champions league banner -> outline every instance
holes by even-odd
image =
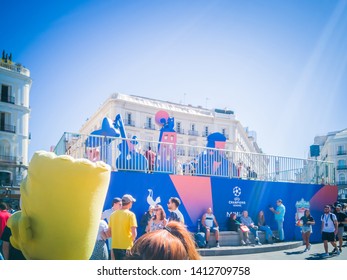
[[[286,241],[302,240],[300,230],[296,225],[296,221],[302,216],[305,209],[309,209],[316,223],[313,227],[313,233],[310,240],[314,242],[321,241],[320,229],[321,225],[320,219],[325,204],[333,204],[337,198],[337,186],[327,186],[315,184],[304,184],[247,180],[232,178],[174,175],[163,173],[150,174],[138,172],[112,172],[110,184],[105,203],[104,209],[110,208],[114,197],[121,197],[125,194],[132,194],[136,199],[132,211],[136,214],[138,223],[143,215],[148,209],[150,205],[161,204],[168,215],[167,204],[170,197],[178,197],[181,201],[180,210],[184,216],[187,229],[193,232],[197,232],[197,224],[208,207],[212,207],[221,231],[226,230],[227,221],[231,213],[236,213],[239,217],[243,210],[247,210],[256,225],[259,210],[264,210],[266,222],[273,230],[277,230],[277,224],[269,207],[276,207],[276,199],[282,199],[286,209],[284,225],[285,237]]]

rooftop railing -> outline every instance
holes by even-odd
[[[0,60],[0,67],[6,68],[15,72],[17,72],[21,74],[25,75],[29,77],[30,75],[30,71],[24,67],[20,64],[17,63],[17,64],[6,62],[5,62],[2,60]]]
[[[247,179],[266,181],[291,182],[313,184],[335,184],[334,171],[334,164],[330,162],[315,160],[293,158],[269,155],[228,150],[178,144],[167,143],[137,139],[126,139],[102,136],[95,136],[72,133],[64,133],[54,150],[57,155],[67,154],[77,158],[87,158],[93,161],[101,160],[112,166],[113,170],[118,171],[131,171],[146,172],[149,164],[145,158],[145,152],[150,145],[152,150],[156,154],[156,158],[153,169],[154,172],[160,172],[193,176],[212,176]],[[145,163],[140,162],[144,159]]]

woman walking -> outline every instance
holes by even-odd
[[[300,220],[302,224],[301,230],[303,241],[306,246],[305,250],[303,251],[305,252],[309,251],[311,247],[311,245],[309,242],[310,236],[312,232],[312,225],[316,224],[313,218],[310,214],[310,210],[308,209],[307,208],[304,212],[304,214],[300,219]]]

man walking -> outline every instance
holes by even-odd
[[[347,223],[347,215],[343,212],[341,210],[341,206],[339,203],[335,208],[336,212],[335,214],[337,219],[338,225],[338,233],[337,233],[339,244],[339,248],[340,252],[342,252],[343,236],[344,231],[344,227]]]
[[[283,226],[285,213],[286,210],[281,199],[278,199],[276,203],[277,205],[276,210],[272,207],[270,207],[270,211],[271,211],[274,213],[275,219],[277,223],[278,227],[279,241],[283,242],[285,238]]]
[[[132,248],[135,239],[137,235],[137,222],[135,214],[130,210],[133,204],[136,200],[129,194],[125,194],[122,198],[122,208],[116,211],[110,216],[109,227],[109,232],[111,233],[112,241],[112,249],[116,260],[120,260],[125,259],[126,251]]]
[[[325,257],[329,257],[328,248],[328,243],[329,241],[334,248],[334,250],[339,256],[340,252],[338,248],[335,241],[335,237],[338,232],[338,224],[337,219],[335,214],[331,213],[331,209],[329,205],[324,206],[324,213],[321,218],[322,223],[321,225],[322,239],[324,243],[324,247],[325,253],[321,256]]]

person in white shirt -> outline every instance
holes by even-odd
[[[331,211],[331,207],[329,205],[325,205],[324,209],[324,213],[321,218],[322,225],[321,223],[321,225],[322,239],[324,243],[324,247],[325,253],[321,256],[325,257],[329,257],[328,248],[328,242],[330,242],[332,246],[333,246],[335,250],[334,250],[339,256],[340,252],[335,241],[335,237],[338,232],[338,224],[337,220],[336,215],[330,212]]]
[[[122,208],[122,199],[118,197],[115,197],[112,202],[112,207],[102,212],[101,220],[106,220],[107,225],[109,222],[110,217],[113,212]],[[109,256],[113,261],[114,259],[113,251],[111,249],[112,240],[113,239],[109,238],[107,240],[109,252]]]
[[[179,198],[175,197],[171,197],[167,203],[168,209],[170,212],[169,221],[176,221],[180,222],[184,224],[184,217],[182,213],[180,212],[178,208],[181,202]]]

